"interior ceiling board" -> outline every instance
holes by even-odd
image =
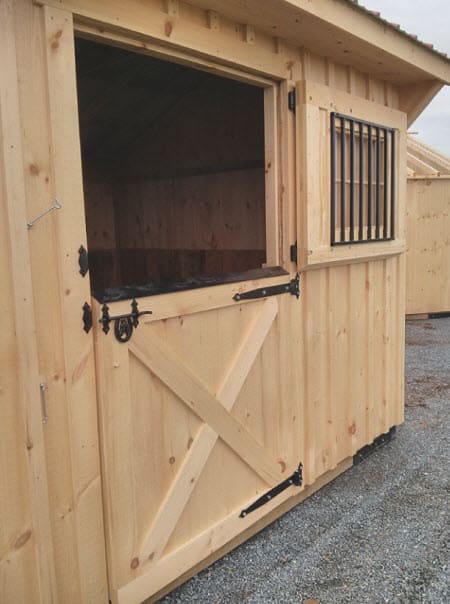
[[[112,160],[116,152],[123,153],[123,149],[141,136],[144,128],[149,129],[152,124],[168,111],[185,95],[202,85],[204,81],[214,76],[173,63],[162,61],[154,58],[77,38],[76,47],[79,115],[83,155]],[[128,121],[124,116],[131,116]]]
[[[290,42],[337,61],[396,84],[414,83],[430,78],[430,73],[402,59],[393,52],[389,52],[381,47],[376,47],[361,36],[361,32],[351,33],[334,24],[304,10],[294,4],[285,0],[272,0],[268,2],[253,0],[189,0],[190,3],[206,10],[215,10],[230,19],[238,20],[243,23],[250,23],[264,32],[273,36],[279,36]],[[450,80],[450,63],[436,52],[426,48],[422,43],[415,43],[411,37],[400,33],[392,27],[373,16],[362,14],[361,18],[365,19],[366,26],[372,20],[373,27],[378,27],[381,33],[385,34],[386,40],[385,48],[402,43],[410,47],[412,57],[423,52],[439,65],[443,80]],[[361,14],[360,7],[350,6],[346,9]],[[443,65],[447,61],[447,70]]]

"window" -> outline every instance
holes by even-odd
[[[395,181],[396,133],[395,129],[333,112],[330,116],[331,156],[330,174],[331,178],[331,246],[380,241],[389,241],[395,239]]]
[[[278,232],[267,211],[275,202],[275,187],[268,178],[275,169],[270,148],[273,137],[268,129],[270,88],[224,77],[181,64],[83,39],[76,39],[78,102],[91,285],[94,295],[100,300],[161,293],[226,282],[271,276],[276,269],[265,265],[275,265],[272,240],[266,233]]]

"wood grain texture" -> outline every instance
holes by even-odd
[[[450,177],[438,176],[426,178],[408,178],[406,219],[407,223],[407,246],[406,261],[407,273],[406,280],[406,314],[450,312]]]
[[[1,516],[0,567],[1,571],[0,596],[3,601],[14,601],[18,596],[29,602],[57,602],[53,546],[51,535],[50,509],[39,386],[41,379],[39,372],[29,243],[28,239],[21,125],[19,111],[18,73],[13,2],[3,0],[0,4],[0,196],[2,213],[2,245],[5,281],[2,287],[2,333],[7,337],[2,348],[2,369],[0,390],[2,415],[1,432],[2,449]],[[8,367],[12,373],[3,373]]]
[[[0,0],[1,21],[0,92],[0,203],[7,219],[0,223],[0,263],[6,286],[0,293],[2,317],[8,317],[0,366],[1,450],[1,514],[8,519],[7,532],[0,534],[0,600],[34,602],[137,602],[162,591],[229,548],[344,469],[357,450],[403,419],[404,279],[405,120],[398,110],[400,96],[396,86],[357,69],[357,58],[333,62],[310,48],[302,50],[261,27],[268,14],[237,22],[251,4],[232,2],[235,18],[182,2],[128,2],[73,0],[41,2]],[[172,164],[170,147],[138,145],[127,181],[100,157],[86,166],[83,191],[76,95],[74,28],[82,36],[199,69],[199,82],[206,72],[262,88],[267,116],[258,140],[265,145],[265,157],[255,156],[246,138],[252,130],[246,113],[239,111],[239,99],[248,103],[251,95],[235,99],[228,109],[213,101],[209,112],[223,111],[223,143],[219,150],[201,138],[199,122],[192,120],[183,138],[174,133],[184,118],[170,112],[171,136],[177,147]],[[195,193],[215,191],[226,191],[226,200],[205,207],[216,241],[206,240],[211,252],[254,253],[268,245],[268,259],[289,269],[289,275],[142,298],[138,306],[154,311],[143,318],[128,345],[99,330],[100,305],[94,301],[95,341],[81,329],[81,307],[90,297],[89,283],[78,274],[77,251],[81,242],[111,261],[108,277],[115,280],[122,267],[113,254],[118,245],[128,246],[127,272],[133,270],[143,249],[159,253],[170,238],[183,257],[175,261],[188,270],[208,229],[195,224]],[[399,128],[398,240],[382,248],[372,244],[334,256],[328,245],[328,119],[331,103],[343,112],[355,111],[376,122],[392,118]],[[296,238],[309,262],[301,275],[301,300],[288,296],[235,303],[234,294],[266,285],[284,283],[298,271],[288,253]],[[293,471],[301,460],[305,467],[305,490],[290,489],[243,520],[238,512]],[[102,152],[115,151],[137,134],[121,123],[114,132],[92,128],[88,156],[103,142]],[[64,207],[26,232],[26,219],[44,210],[56,195]],[[38,381],[47,382],[50,422],[42,432]],[[106,95],[93,100],[87,116],[110,118]],[[130,198],[140,198],[128,217],[116,210],[126,189]],[[265,189],[274,203],[264,215],[253,202]],[[287,92],[298,86],[297,116],[287,109]],[[129,311],[130,300],[110,304],[111,315]],[[237,249],[228,245],[227,216],[233,220]],[[95,200],[86,210],[90,239],[86,237],[83,194]],[[229,161],[227,142],[238,140],[239,153]],[[175,220],[167,228],[159,223],[168,206]],[[205,173],[198,173],[203,155],[215,160]],[[174,187],[184,201],[175,209],[170,199]],[[152,208],[144,208],[146,196],[161,198]],[[244,215],[255,222],[249,230],[239,221]],[[159,168],[146,180],[145,165]],[[146,105],[146,97],[140,93],[136,110]],[[165,162],[152,164],[159,148]],[[149,256],[146,261],[162,265],[166,260]],[[151,119],[162,119],[155,104]],[[109,581],[106,586],[105,539]],[[182,241],[184,223],[190,236]]]

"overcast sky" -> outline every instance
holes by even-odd
[[[447,53],[450,57],[450,0],[359,0],[360,4],[371,10],[379,11],[382,17],[389,21],[400,24],[403,29],[410,33],[418,35],[420,40],[432,44],[440,51]],[[411,127],[410,131],[417,131],[419,139],[450,156],[450,85],[443,88]]]

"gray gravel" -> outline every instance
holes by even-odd
[[[427,603],[450,604],[450,479],[450,318],[407,322],[406,385],[406,423],[398,429],[394,440],[354,467],[266,529],[162,600],[163,604],[206,603],[248,604],[291,603]]]

